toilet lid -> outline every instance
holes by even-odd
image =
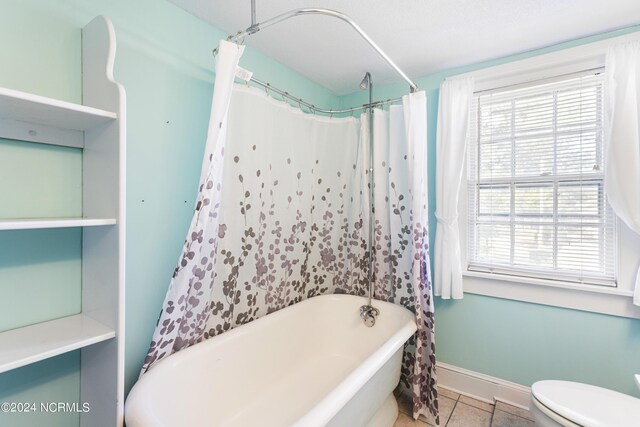
[[[631,396],[602,388],[584,384],[565,381],[558,381],[548,380],[534,383],[532,387],[532,394],[538,401],[557,414],[577,424],[587,427],[635,427],[640,426],[640,400]]]

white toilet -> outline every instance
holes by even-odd
[[[631,396],[610,390],[585,384],[565,381],[546,380],[532,384],[532,404],[530,409],[537,426],[548,427],[568,426],[573,427],[640,427],[640,400]]]

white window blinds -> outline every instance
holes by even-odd
[[[616,243],[615,218],[605,199],[603,180],[603,75],[592,73],[569,76],[556,80],[476,94],[471,115],[468,166],[468,189],[469,199],[468,268],[472,270],[529,277],[535,277],[582,283],[616,286]]]

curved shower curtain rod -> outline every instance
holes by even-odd
[[[347,23],[376,51],[410,86],[410,92],[413,93],[417,91],[418,87],[386,54],[359,26],[359,25],[348,16],[340,12],[334,10],[321,8],[304,8],[292,10],[279,15],[260,23],[255,22],[255,8],[252,6],[252,25],[246,29],[238,32],[234,35],[227,38],[227,40],[235,43],[261,30],[293,17],[312,14],[324,15],[337,18]],[[215,48],[214,54],[218,51]]]

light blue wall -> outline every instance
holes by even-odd
[[[640,373],[640,321],[624,318],[469,294],[460,301],[447,301],[436,297],[436,354],[440,361],[528,386],[540,379],[563,379],[589,383],[640,396],[639,392],[633,381],[633,374]],[[436,225],[434,213],[435,203],[435,144],[439,87],[446,77],[538,55],[640,30],[640,25],[630,28],[581,39],[530,52],[437,73],[416,79],[418,86],[428,94],[428,137],[430,212],[429,220],[432,246]],[[374,87],[375,99],[385,99],[400,96],[408,92],[407,84],[399,83]],[[340,97],[341,107],[366,103],[366,93],[356,92]]]
[[[4,412],[0,414],[0,424],[4,427],[18,427],[51,426],[70,427],[79,424],[79,414],[62,412],[53,414],[41,411],[39,403],[74,402],[79,402],[79,391],[80,373],[78,368],[80,361],[80,351],[75,351],[44,361],[4,373],[0,378],[0,402],[31,403],[36,403],[35,411],[18,413]]]
[[[23,231],[0,231],[0,318],[0,331],[11,329],[79,312],[81,305],[80,285],[81,275],[81,229],[46,229]],[[80,149],[0,139],[0,218],[81,216],[82,211],[82,154]]]
[[[126,86],[128,101],[128,183],[126,384],[128,390],[135,380],[152,333],[157,316],[192,213],[212,90],[212,60],[210,52],[223,34],[164,0],[0,0],[0,85],[75,102],[81,101],[80,29],[97,14],[107,14],[114,22],[118,39],[115,78]],[[445,362],[526,384],[543,377],[560,377],[593,382],[628,392],[633,390],[630,373],[640,370],[640,322],[619,318],[530,304],[469,295],[461,302],[437,301],[438,356]],[[72,401],[78,397],[78,353],[72,353],[0,376],[0,401]],[[350,105],[363,102],[359,94],[338,98],[331,93],[261,54],[248,50],[241,64],[261,77],[321,106]],[[77,231],[70,230],[54,238],[63,250],[55,259],[45,260],[71,284],[67,290],[47,297],[49,305],[70,313],[78,311],[77,289],[76,272],[78,264]],[[533,55],[525,54],[421,78],[417,83],[429,93],[430,171],[434,170],[434,153],[437,89],[445,76]],[[22,291],[0,283],[0,296],[34,316],[41,311],[23,300]],[[43,420],[22,416],[9,419],[0,417],[0,425],[45,425]],[[380,99],[405,93],[404,83],[375,88]],[[47,418],[47,426],[67,426],[77,424],[76,416]],[[68,203],[49,201],[46,209],[73,208],[77,201],[71,193]],[[70,171],[80,166],[71,153],[55,152],[62,162],[70,162]],[[50,236],[38,236],[25,232],[19,238],[45,242]],[[1,315],[0,330],[15,326],[9,316]],[[10,253],[10,243],[0,241],[0,255]],[[0,264],[1,274],[21,263],[8,263]],[[589,41],[583,40],[544,50],[553,50]],[[23,160],[29,159],[28,148],[24,148]],[[431,217],[432,237],[435,224]]]
[[[116,29],[117,45],[115,79],[125,86],[128,101],[127,194],[126,386],[128,391],[136,379],[150,340],[192,213],[206,134],[212,92],[213,62],[211,51],[225,34],[197,19],[165,0],[0,0],[0,86],[76,102],[81,102],[81,28],[98,14],[110,16]],[[0,331],[54,317],[75,313],[80,310],[79,276],[80,230],[0,233],[0,289]],[[78,215],[81,198],[79,176],[73,175],[82,168],[81,158],[74,151],[0,140],[0,217],[23,215]],[[78,353],[74,353],[0,375],[0,401],[77,401],[79,388]],[[247,49],[240,64],[261,78],[322,106],[336,107],[340,101],[334,94],[260,53]],[[78,416],[72,415],[43,419],[27,415],[8,417],[0,414],[0,425],[26,425],[69,426],[78,424]],[[19,191],[5,184],[21,182]],[[35,253],[28,249],[47,241]],[[37,158],[30,171],[22,168]],[[51,247],[58,245],[57,254]]]

